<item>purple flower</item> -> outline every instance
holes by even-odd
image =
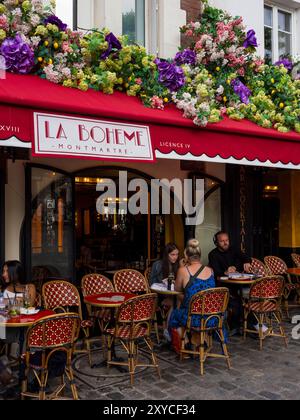
[[[108,44],[108,49],[100,56],[101,60],[105,60],[109,56],[113,49],[120,50],[122,49],[122,46],[120,42],[113,33],[111,33],[106,36],[105,40]]]
[[[14,38],[8,38],[4,40],[1,46],[0,50],[0,54],[4,57],[6,65],[6,69],[12,73],[23,74],[27,74],[31,71],[35,64],[34,59],[34,55],[33,51],[27,43],[23,41],[20,35],[18,35]]]
[[[256,34],[254,30],[252,29],[247,32],[247,37],[243,45],[245,49],[246,48],[253,47],[258,47],[257,39],[256,38]]]
[[[172,92],[178,91],[182,87],[184,86],[185,82],[185,78],[184,73],[182,68],[177,66],[173,63],[164,60],[156,59],[155,62],[158,68],[159,72],[159,82],[163,84],[166,87]]]
[[[290,71],[293,69],[293,64],[290,60],[286,58],[287,59],[284,59],[280,60],[275,63],[275,66],[280,66],[281,64],[284,65],[285,68]]]
[[[235,94],[239,96],[241,101],[242,102],[247,105],[248,105],[250,101],[249,98],[250,97],[252,93],[249,88],[242,83],[239,79],[234,79],[231,83],[232,86],[234,90]]]
[[[184,51],[180,52],[177,53],[175,57],[175,61],[177,65],[189,64],[194,66],[196,63],[196,53],[190,49],[185,49]]]
[[[65,32],[67,28],[67,24],[64,24],[57,16],[53,15],[52,15],[45,19],[44,24],[47,25],[48,23],[53,24],[57,26],[61,32]]]

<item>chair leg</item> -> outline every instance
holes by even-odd
[[[75,382],[74,377],[73,371],[71,365],[71,363],[67,368],[66,370],[68,378],[70,382],[71,389],[74,401],[75,400],[79,400],[79,398]]]
[[[263,341],[264,337],[263,330],[263,319],[264,319],[263,315],[260,314],[259,317],[259,334],[260,346],[260,350],[263,350]]]
[[[134,376],[135,368],[134,363],[135,363],[134,359],[135,345],[133,341],[132,340],[129,344],[129,355],[128,353],[129,361],[129,365],[130,381],[132,388],[134,384]]]
[[[153,364],[157,371],[157,373],[160,379],[161,379],[161,375],[159,367],[155,353],[154,354],[153,344],[150,338],[144,337],[145,341],[151,353],[152,361]]]
[[[200,375],[203,376],[204,374],[204,368],[205,354],[205,350],[204,345],[205,347],[205,336],[203,332],[200,332],[200,349],[199,353],[200,359]]]
[[[113,340],[111,336],[109,335],[108,334],[107,341],[107,361],[110,362],[112,361],[112,342]],[[108,364],[108,367],[110,367],[110,364]]]
[[[47,378],[47,374],[45,370],[43,370],[41,374],[41,379],[40,377],[41,383],[39,393],[39,400],[46,400],[46,388]]]
[[[244,326],[243,337],[244,341],[245,341],[247,337],[247,333],[248,319],[249,313],[245,311],[244,312]]]
[[[85,338],[86,349],[87,349],[89,364],[91,368],[92,365],[91,351],[90,342],[88,338]]]
[[[219,335],[221,339],[221,344],[224,356],[226,357],[227,364],[229,371],[231,368],[231,364],[230,357],[228,351],[227,344],[225,342],[224,334],[221,328],[219,331]]]
[[[160,344],[159,332],[158,327],[157,315],[155,312],[153,323],[154,321],[154,327],[156,335],[157,343]]]

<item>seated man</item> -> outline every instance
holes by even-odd
[[[231,246],[229,236],[227,232],[219,231],[214,237],[214,242],[216,247],[209,255],[209,265],[213,270],[217,283],[219,278],[237,272],[250,272],[251,259],[245,254]],[[243,313],[243,309],[241,299],[238,293],[238,289],[234,286],[229,287],[231,297],[229,304],[229,314],[231,314],[228,321],[231,328],[231,336],[238,332],[241,326],[241,321]]]
[[[216,280],[220,277],[237,272],[249,272],[252,259],[247,256],[247,255],[236,249],[231,246],[229,237],[228,233],[220,231],[216,234],[214,238],[214,242],[216,246],[214,250],[210,252],[209,257],[209,266],[213,269]]]

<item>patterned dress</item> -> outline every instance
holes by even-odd
[[[178,328],[182,326],[186,326],[187,323],[189,306],[191,299],[196,293],[209,289],[215,288],[216,286],[214,275],[212,274],[208,279],[204,280],[198,278],[194,278],[189,271],[190,281],[185,289],[185,294],[184,299],[179,309],[174,309],[171,315],[169,323],[169,328]],[[201,321],[201,315],[194,315],[192,319],[192,327],[200,327]],[[208,326],[214,326],[215,321],[212,319],[208,324]]]

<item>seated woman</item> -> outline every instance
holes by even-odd
[[[25,284],[24,279],[24,271],[22,265],[19,261],[8,261],[3,264],[2,273],[2,281],[3,297],[8,301],[12,302],[19,299],[23,299],[25,292],[28,292],[29,298],[29,305],[34,307],[36,299],[36,287],[32,284]]]
[[[187,323],[189,306],[192,297],[197,293],[204,290],[214,288],[216,287],[214,275],[212,269],[204,266],[201,262],[201,252],[198,241],[195,238],[189,241],[185,250],[185,254],[186,266],[179,268],[177,275],[175,286],[176,291],[184,293],[182,302],[179,308],[176,309],[171,313],[169,321],[169,332],[176,328],[181,338],[183,332],[181,327],[185,327]],[[200,327],[200,317],[195,317],[192,321],[194,327]]]
[[[163,280],[167,279],[171,272],[176,277],[179,266],[179,250],[176,244],[170,243],[165,246],[162,260],[156,261],[153,265],[151,271],[150,284],[152,285],[156,283],[163,283]]]

